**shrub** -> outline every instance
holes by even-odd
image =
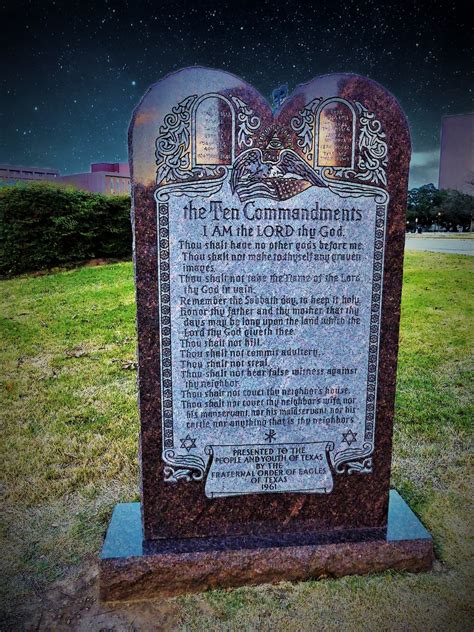
[[[38,182],[34,183],[23,183],[0,188],[0,274],[6,275],[41,269],[92,258],[108,257],[121,258],[131,256],[132,242],[130,219],[130,199],[127,195],[111,197],[79,190],[53,183]]]

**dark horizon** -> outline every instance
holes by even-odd
[[[133,110],[150,84],[180,67],[199,65],[223,69],[242,77],[269,99],[273,89],[286,82],[290,91],[319,74],[350,72],[364,75],[382,84],[398,98],[411,125],[413,150],[410,187],[438,181],[439,141],[442,116],[472,112],[472,84],[470,80],[472,49],[466,13],[458,3],[365,4],[363,9],[354,0],[341,5],[325,2],[304,9],[291,3],[262,1],[257,8],[248,0],[241,2],[196,2],[190,8],[183,0],[166,5],[143,1],[132,4],[112,0],[99,5],[49,0],[35,5],[23,1],[2,3],[4,31],[2,57],[9,72],[2,79],[0,162],[59,169],[62,174],[89,170],[90,162],[125,162],[127,158],[127,128]]]

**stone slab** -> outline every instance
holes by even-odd
[[[187,538],[299,536],[333,530],[385,529],[387,522],[390,470],[410,141],[407,121],[395,97],[370,79],[350,74],[326,75],[299,86],[274,112],[254,87],[228,72],[194,67],[171,73],[149,88],[134,114],[129,131],[137,301],[142,511],[145,539],[162,541]],[[264,296],[279,323],[256,334],[254,325],[233,326],[228,311],[239,290],[243,297]],[[209,296],[224,301],[211,316],[204,307],[203,323],[199,323],[200,302]],[[309,303],[321,310],[323,301],[330,301],[321,313],[304,320],[294,310]],[[313,249],[304,260],[272,258],[271,253],[286,255],[303,246]],[[330,248],[347,248],[350,260],[345,268],[338,258],[324,259]],[[237,377],[234,351],[243,348],[245,359]],[[347,322],[332,316],[343,304]],[[290,277],[291,281],[273,281],[271,275]],[[262,349],[268,356],[247,355]]]
[[[292,581],[377,572],[389,569],[413,572],[429,570],[434,559],[432,537],[396,490],[390,490],[387,530],[360,529],[286,537],[283,533],[265,537],[239,537],[195,538],[148,542],[143,540],[143,532],[140,503],[125,503],[115,506],[100,558],[100,598],[105,601],[146,599],[157,596],[173,596],[181,593],[282,581]]]

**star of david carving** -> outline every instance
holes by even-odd
[[[181,443],[181,448],[185,448],[187,452],[188,453],[189,453],[191,449],[196,448],[196,438],[192,438],[189,433],[184,439],[180,439]]]
[[[345,442],[350,448],[350,445],[356,441],[358,433],[354,433],[351,429],[347,431],[342,433],[342,438],[343,436],[342,442]]]

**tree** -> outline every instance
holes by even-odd
[[[408,194],[408,201],[407,214],[408,228],[413,229],[417,226],[428,228],[435,222],[436,218],[437,209],[441,200],[441,195],[439,190],[431,183],[417,188],[411,189]]]
[[[448,230],[457,230],[457,226],[462,226],[463,231],[469,231],[474,213],[474,196],[454,190],[448,189],[444,189],[440,191],[441,197],[438,207],[438,213],[439,223]]]

